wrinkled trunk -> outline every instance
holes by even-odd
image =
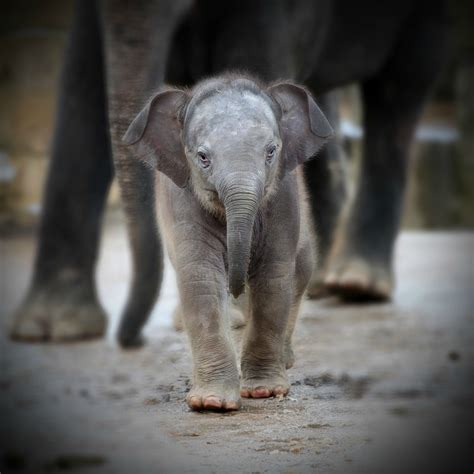
[[[250,257],[254,222],[261,200],[263,189],[263,184],[258,178],[250,173],[238,172],[228,175],[219,188],[219,195],[224,204],[226,211],[229,288],[232,295],[236,298],[244,291],[247,275]]]

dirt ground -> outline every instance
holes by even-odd
[[[190,356],[185,335],[173,331],[170,318],[177,296],[172,272],[168,267],[162,294],[146,330],[148,344],[141,350],[123,351],[114,343],[115,324],[126,297],[130,266],[124,227],[114,218],[107,221],[98,270],[99,296],[111,319],[107,340],[59,345],[13,343],[6,338],[12,309],[18,304],[29,282],[34,246],[32,235],[14,235],[2,240],[0,346],[0,473],[14,472],[166,473],[170,472],[317,473],[387,472],[408,473],[473,473],[474,373],[473,369],[474,309],[474,234],[469,232],[403,233],[399,239],[396,258],[397,290],[392,304],[344,305],[334,298],[304,303],[295,335],[296,365],[288,372],[292,385],[287,399],[244,400],[241,411],[227,414],[189,412],[184,400],[191,376]]]

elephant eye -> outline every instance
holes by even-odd
[[[270,164],[275,156],[276,152],[276,147],[275,145],[271,145],[271,146],[267,148],[266,157],[266,162]]]
[[[210,165],[210,161],[209,159],[204,152],[200,151],[197,154],[200,166],[205,169],[209,167]]]

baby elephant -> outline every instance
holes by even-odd
[[[288,394],[289,386],[286,370],[293,365],[291,339],[301,299],[312,272],[312,249],[310,223],[301,168],[296,167],[312,157],[333,134],[331,127],[311,96],[303,87],[289,83],[278,83],[267,87],[246,76],[229,74],[199,82],[192,90],[169,89],[155,95],[134,120],[123,139],[128,145],[136,144],[138,157],[160,172],[156,178],[158,213],[161,232],[177,275],[184,326],[190,340],[193,359],[193,385],[186,401],[193,410],[214,409],[235,410],[240,407],[240,396],[260,398]],[[229,320],[229,291],[236,299],[246,288],[249,293],[249,315],[242,348],[240,384],[236,354],[230,337]]]

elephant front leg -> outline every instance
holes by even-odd
[[[94,277],[103,211],[108,190],[113,175],[106,108],[106,93],[99,19],[95,1],[81,1],[76,3],[73,27],[70,35],[61,82],[51,160],[42,204],[43,210],[39,229],[38,244],[33,276],[28,293],[21,306],[16,310],[10,336],[16,340],[63,342],[103,337],[106,329],[107,318],[97,296]]]
[[[274,268],[270,271],[265,271],[266,275],[274,275],[270,278],[264,277],[254,279],[251,283],[251,316],[248,326],[242,352],[241,367],[242,372],[241,393],[242,397],[263,398],[287,394],[290,387],[286,373],[287,358],[286,349],[286,335],[288,322],[291,309],[293,285],[288,275],[280,276],[282,272],[287,274],[289,265],[284,265],[285,269]]]
[[[226,310],[227,296],[224,283],[226,278],[216,278],[221,272],[206,272],[201,269],[191,271],[184,269],[179,278],[179,282],[184,326],[190,340],[193,362],[193,385],[187,396],[187,402],[190,408],[196,410],[236,410],[240,408],[239,377],[235,353],[230,336],[229,323]]]

